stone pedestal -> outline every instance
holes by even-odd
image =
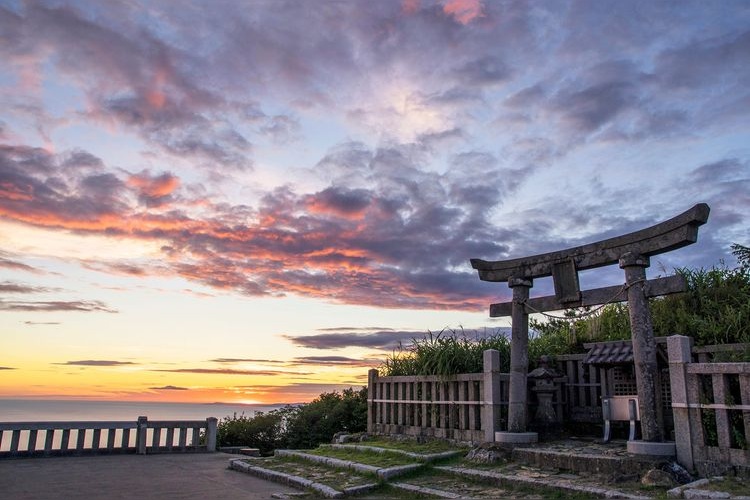
[[[526,444],[538,442],[538,434],[535,432],[495,432],[495,442],[513,444]]]
[[[672,457],[676,455],[676,442],[650,442],[637,440],[627,441],[627,451],[630,453],[639,455],[665,457]]]

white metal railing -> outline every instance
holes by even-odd
[[[203,451],[212,452],[216,450],[217,419],[213,417],[203,420],[181,421],[150,421],[145,417],[139,417],[138,421],[70,421],[48,422],[0,422],[0,458],[66,455],[133,453],[141,454],[170,452],[174,453]]]

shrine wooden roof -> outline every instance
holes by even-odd
[[[632,364],[634,360],[632,341],[628,340],[620,340],[616,341],[609,341],[583,344],[589,351],[583,361],[584,364],[605,365],[615,365]],[[657,357],[660,362],[667,362],[667,358],[663,347],[666,343],[666,337],[659,337],[655,339],[657,343]]]

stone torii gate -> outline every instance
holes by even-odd
[[[650,313],[648,307],[648,298],[684,291],[686,286],[683,278],[677,275],[658,279],[647,280],[645,270],[650,264],[650,257],[689,245],[697,241],[698,228],[707,221],[710,209],[707,204],[702,203],[673,218],[648,228],[617,237],[561,251],[501,261],[470,260],[472,267],[477,270],[481,281],[507,282],[513,293],[512,301],[490,305],[490,317],[512,316],[512,326],[508,421],[508,432],[496,432],[496,441],[514,443],[533,442],[537,440],[536,433],[527,432],[528,317],[530,313],[551,311],[623,301],[628,301],[643,441],[628,443],[628,451],[646,454],[669,454],[669,447],[664,446],[662,432],[658,421],[657,368],[656,350]],[[616,264],[625,271],[625,285],[580,291],[578,271]],[[529,299],[529,293],[534,278],[553,276],[555,295]]]

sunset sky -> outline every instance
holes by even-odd
[[[507,285],[480,282],[468,259],[498,260],[570,247],[650,226],[705,201],[712,209],[695,245],[654,258],[648,276],[671,274],[676,266],[734,265],[730,243],[750,244],[750,1],[578,1],[384,0],[26,1],[0,0],[0,397],[229,402],[292,402],[308,400],[323,392],[366,383],[367,369],[380,363],[399,342],[450,327],[478,335],[509,326],[509,320],[488,318],[488,304],[509,298]],[[617,267],[581,274],[584,287],[619,284],[625,279]],[[538,279],[531,295],[549,294],[552,282]]]

